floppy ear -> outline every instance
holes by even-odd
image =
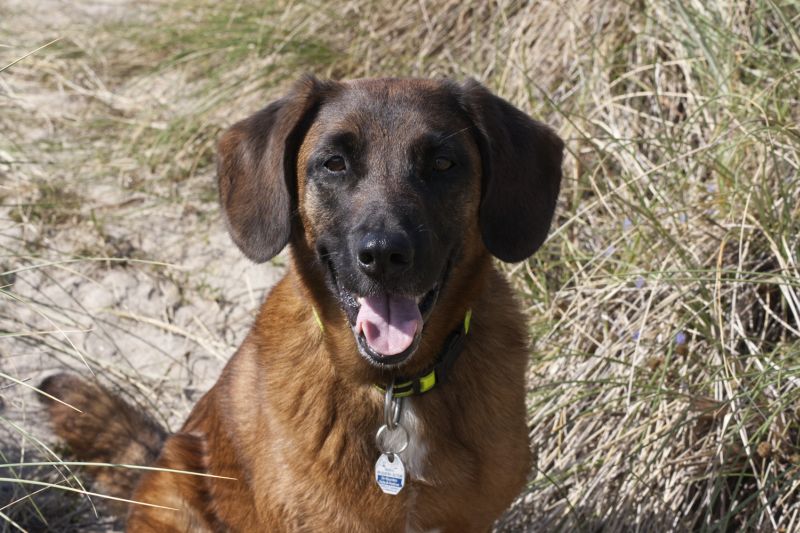
[[[257,262],[267,261],[281,251],[291,237],[292,213],[296,210],[295,169],[296,157],[305,132],[327,84],[312,77],[306,77],[298,81],[288,95],[272,103],[248,118],[236,123],[225,132],[218,144],[218,156],[217,171],[220,200],[228,228],[233,240],[247,257]]]
[[[506,262],[520,261],[532,255],[544,242],[552,220],[562,176],[563,142],[549,127],[532,119],[506,101],[494,95],[478,82],[469,79],[462,87],[462,103],[477,129],[483,169],[482,197],[480,206],[479,221],[484,244],[493,255]]]

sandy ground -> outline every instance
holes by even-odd
[[[63,84],[41,81],[23,61],[19,67],[0,74],[0,103],[14,124],[0,140],[0,254],[0,272],[4,272],[0,302],[0,330],[25,335],[0,339],[0,371],[21,383],[5,379],[0,394],[4,424],[0,444],[7,460],[37,457],[53,460],[45,447],[54,445],[31,387],[49,374],[70,369],[122,388],[171,429],[177,429],[196,400],[215,381],[222,366],[242,340],[265,292],[283,273],[281,257],[266,265],[255,265],[243,257],[227,236],[213,195],[196,195],[197,188],[208,189],[214,178],[212,169],[180,182],[164,182],[157,169],[145,170],[132,163],[129,172],[94,175],[88,182],[81,174],[81,165],[93,165],[91,148],[83,148],[65,124],[95,112],[96,101]],[[0,67],[24,48],[32,49],[51,36],[87,40],[87,27],[138,15],[127,1],[77,3],[49,0],[32,3],[11,1],[0,7],[1,40],[14,46],[12,52],[0,55]],[[54,189],[56,202],[69,190],[80,198],[66,220],[52,219],[54,211],[36,214],[21,206],[43,201],[43,191]],[[145,106],[159,91],[131,84],[107,95],[115,105]],[[18,485],[1,485],[0,507],[23,495]]]
[[[20,161],[11,150],[0,151],[7,164],[0,168],[5,201],[0,209],[0,244],[6,289],[16,298],[3,301],[4,315],[19,332],[19,324],[26,324],[28,333],[64,330],[52,335],[52,344],[68,345],[67,353],[58,355],[28,338],[3,349],[3,370],[32,381],[67,365],[84,374],[107,371],[120,377],[131,371],[148,382],[165,384],[174,380],[190,384],[188,388],[207,389],[234,348],[241,342],[262,297],[283,272],[281,257],[266,265],[255,265],[242,256],[227,235],[214,197],[198,197],[196,188],[214,186],[213,169],[179,182],[164,182],[157,171],[131,167],[130,172],[81,181],[80,166],[71,161],[60,169],[61,159],[75,158],[76,148],[54,122],[66,115],[82,117],[92,102],[60,87],[12,76],[3,78],[3,88],[14,106],[30,111],[33,120],[19,125],[8,145],[29,156],[43,140],[63,143],[64,150],[45,153],[46,160]],[[71,31],[84,32],[87,16],[97,24],[130,16],[130,4],[121,0],[76,4],[52,0],[37,3],[11,2],[7,11],[15,15],[2,23],[7,28],[40,28],[25,32],[22,42],[36,42],[35,35],[70,37]],[[63,189],[78,194],[77,205],[64,224],[33,217],[18,205],[42,200],[42,182],[56,188],[56,202]],[[142,92],[132,85],[130,93],[110,96],[135,106]],[[145,187],[127,187],[128,182],[144,183]],[[90,148],[83,157],[92,158]]]

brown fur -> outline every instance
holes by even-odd
[[[442,99],[455,86],[416,80],[363,81],[343,88],[306,79],[276,108],[269,108],[234,126],[220,142],[220,194],[234,238],[249,256],[263,261],[290,241],[292,259],[288,272],[269,294],[248,337],[224,369],[216,385],[198,402],[181,431],[168,439],[154,466],[203,472],[236,480],[150,472],[143,475],[132,497],[140,501],[182,509],[175,511],[134,506],[129,514],[128,531],[364,531],[486,531],[524,485],[529,466],[525,403],[525,370],[528,357],[526,327],[511,290],[492,265],[490,253],[515,261],[531,254],[545,237],[560,178],[561,142],[548,129],[528,119],[501,135],[503,112],[513,121],[525,116],[474,83],[465,85],[462,104],[469,110],[460,119],[452,118],[454,129],[474,121],[474,136],[464,141],[476,170],[460,193],[462,200],[451,210],[462,228],[463,246],[416,351],[400,373],[413,376],[433,363],[447,335],[460,324],[468,308],[474,312],[465,347],[448,381],[425,395],[405,400],[419,419],[419,437],[428,450],[423,474],[396,496],[383,495],[372,479],[378,454],[373,437],[382,420],[383,395],[372,386],[389,380],[395,370],[370,366],[358,354],[352,332],[316,260],[315,241],[327,223],[325,211],[305,185],[305,171],[312,148],[324,130],[315,114],[319,101],[336,89],[357,100],[379,93],[391,98]],[[49,392],[90,408],[84,395],[98,395],[115,410],[93,411],[113,427],[123,419],[137,420],[135,413],[92,385],[58,378],[59,386]],[[53,402],[50,407],[57,433],[81,454],[95,445],[90,442],[100,427],[78,428],[75,417]],[[526,196],[536,195],[534,214],[516,216],[534,227],[521,230],[524,242],[502,233],[513,227],[509,213],[493,217],[493,212],[514,202],[502,202],[502,183],[503,179],[523,210]],[[486,177],[489,157],[497,158],[496,136],[503,143],[533,143],[534,147],[503,146],[501,153],[517,160],[493,163],[504,173]],[[276,227],[262,228],[262,209],[293,212]],[[548,183],[520,183],[526,164],[532,173],[547,174]],[[388,183],[375,186],[377,198],[408,192]],[[108,439],[122,443],[132,441],[131,432],[113,429]],[[276,153],[295,145],[288,164]],[[278,181],[249,179],[265,173],[277,175]],[[313,316],[316,308],[325,328],[321,332]],[[451,120],[432,103],[429,111]],[[520,134],[516,127],[533,129],[532,135]],[[419,121],[411,121],[401,129],[419,127]]]

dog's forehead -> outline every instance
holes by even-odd
[[[362,79],[343,83],[340,90],[322,104],[318,117],[322,129],[347,130],[367,135],[379,133],[403,136],[412,135],[423,130],[442,130],[447,131],[456,127],[463,127],[466,122],[464,114],[459,105],[454,85],[448,81],[413,79]]]

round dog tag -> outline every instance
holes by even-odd
[[[375,478],[381,490],[386,494],[395,495],[401,491],[405,483],[405,468],[399,456],[395,454],[385,454],[381,454],[375,465]]]

